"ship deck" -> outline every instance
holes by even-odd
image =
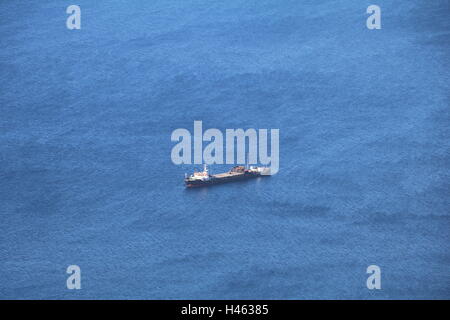
[[[212,175],[216,178],[220,178],[218,179],[222,178],[238,176],[243,175],[245,174],[241,172],[225,172],[227,173],[223,173]]]

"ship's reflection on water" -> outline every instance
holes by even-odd
[[[184,192],[188,195],[192,195],[195,199],[199,200],[203,200],[208,199],[208,195],[216,194],[222,192],[225,187],[225,189],[232,188],[254,188],[255,186],[251,184],[260,184],[264,177],[257,177],[249,180],[241,180],[223,183],[221,184],[207,186],[197,187],[192,187],[190,188],[184,187]]]
[[[186,194],[194,195],[197,197],[201,199],[206,199],[208,193],[208,189],[211,187],[217,187],[215,186],[212,186],[208,187],[198,187],[190,188],[184,187],[184,192],[188,193]]]
[[[191,197],[197,201],[202,201],[208,199],[208,195],[210,192],[209,188],[210,189],[212,187],[217,187],[219,186],[200,187],[196,187],[190,188],[183,186],[184,190],[184,192],[187,196]]]

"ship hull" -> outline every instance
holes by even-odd
[[[228,175],[222,174],[215,176],[214,175],[208,180],[194,180],[194,181],[186,179],[185,182],[186,187],[188,188],[203,187],[230,182],[237,181],[245,180],[258,177],[262,175],[258,173],[251,173],[247,172],[245,173],[232,175]]]

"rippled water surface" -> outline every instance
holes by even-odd
[[[83,1],[78,1],[82,11],[82,30],[66,30],[66,3],[59,1],[5,1],[0,2],[0,210],[0,298],[91,299],[95,298],[208,299],[249,298],[276,299],[323,299],[450,298],[450,222],[449,1],[376,1],[382,9],[382,30],[366,29],[368,1]],[[196,190],[185,190],[182,181],[184,173],[194,170],[190,165],[176,166],[170,160],[172,130],[179,128],[193,129],[193,120],[202,120],[204,128],[280,128],[280,172],[272,177]],[[66,290],[66,268],[73,263],[82,269],[82,290]],[[366,268],[373,263],[382,269],[382,291],[366,289]],[[216,173],[230,167],[214,166]]]

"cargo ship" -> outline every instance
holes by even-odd
[[[237,166],[233,167],[230,171],[224,173],[214,174],[209,173],[207,165],[205,163],[203,172],[194,172],[191,176],[186,174],[184,179],[186,187],[190,188],[195,187],[200,187],[213,185],[233,181],[244,180],[261,176],[270,176],[270,168],[264,167],[259,167],[251,166],[247,168],[243,166]]]

